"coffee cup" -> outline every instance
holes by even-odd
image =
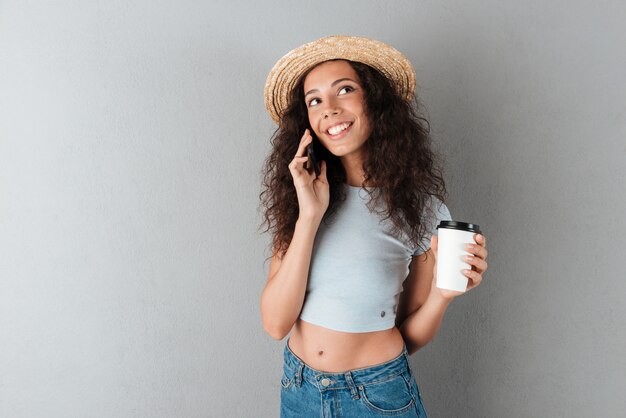
[[[465,250],[465,245],[475,243],[474,234],[481,234],[479,225],[475,224],[456,221],[441,221],[437,227],[438,233],[437,272],[436,286],[439,288],[465,292],[468,284],[468,278],[463,273],[464,268],[470,270],[472,266],[463,260],[465,255],[473,255]]]

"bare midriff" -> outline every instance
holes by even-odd
[[[291,351],[307,365],[316,370],[336,373],[361,368],[368,367],[386,362],[395,358],[401,354],[403,349],[403,340],[400,331],[395,327],[386,330],[361,333],[354,333],[340,332],[312,324],[302,320],[298,319],[294,325],[289,338],[288,344]]]

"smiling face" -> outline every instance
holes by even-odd
[[[309,72],[304,81],[304,97],[310,124],[316,136],[325,147],[333,154],[341,158],[345,166],[351,162],[361,161],[362,146],[367,140],[371,132],[369,120],[366,110],[365,95],[359,77],[349,63],[343,60],[323,62]]]

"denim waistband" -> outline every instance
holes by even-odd
[[[395,358],[383,363],[375,365],[337,373],[321,371],[310,367],[294,354],[290,349],[287,341],[284,351],[284,366],[292,372],[292,376],[298,386],[301,380],[308,381],[322,390],[353,388],[357,386],[386,380],[401,373],[406,372],[412,373],[408,361],[408,353],[405,344],[401,353]]]

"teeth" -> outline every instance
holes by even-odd
[[[337,125],[332,127],[328,129],[328,133],[329,133],[332,135],[336,135],[346,129],[352,124],[348,123],[342,123],[344,124]]]

